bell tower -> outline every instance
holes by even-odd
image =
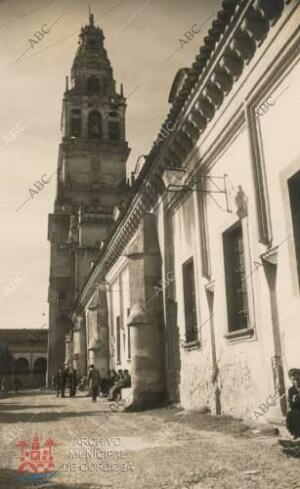
[[[62,366],[65,356],[65,336],[72,327],[71,316],[75,302],[89,272],[91,264],[98,256],[101,243],[105,238],[113,222],[113,209],[122,204],[122,196],[126,190],[126,162],[130,151],[125,138],[125,115],[126,103],[121,85],[120,93],[117,92],[112,68],[104,46],[104,36],[102,30],[94,25],[94,16],[90,13],[89,24],[82,28],[79,37],[79,45],[72,65],[70,81],[66,76],[66,87],[63,100],[62,115],[62,141],[59,148],[57,175],[57,188],[53,214],[49,215],[48,230],[51,252],[50,260],[49,303],[48,383],[52,379],[52,375]]]

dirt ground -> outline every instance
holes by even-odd
[[[38,481],[38,486],[60,489],[99,489],[103,488],[132,489],[300,489],[300,458],[290,457],[284,454],[278,443],[278,436],[247,428],[242,422],[226,417],[219,417],[193,412],[185,412],[178,408],[171,407],[135,413],[110,411],[108,401],[99,398],[97,403],[92,403],[90,398],[84,397],[60,399],[52,393],[34,391],[0,400],[1,448],[0,489],[14,489],[34,487],[35,479],[20,479],[24,474],[18,474],[21,449],[17,444],[22,439],[30,444],[25,450],[31,450],[32,435],[36,432],[43,446],[46,439],[51,438],[55,444],[52,448],[54,463],[51,479]]]

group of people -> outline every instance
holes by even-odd
[[[69,393],[70,397],[76,397],[76,391],[78,383],[78,378],[76,370],[72,367],[65,363],[64,369],[59,369],[56,373],[53,378],[53,386],[56,391],[58,398],[61,394],[61,397],[66,397],[65,392],[66,388],[69,388]]]
[[[128,370],[108,370],[108,377],[101,377],[98,369],[92,364],[89,367],[87,377],[83,377],[79,378],[76,370],[71,367],[67,364],[65,364],[63,369],[58,369],[57,373],[53,376],[53,387],[56,391],[57,397],[66,397],[65,394],[66,389],[69,388],[69,394],[71,398],[76,396],[77,385],[80,390],[84,390],[85,385],[88,384],[89,390],[88,396],[92,396],[92,401],[95,402],[99,394],[103,397],[105,397],[110,401],[116,400],[116,399],[121,393],[122,388],[126,388],[131,386],[131,377]]]
[[[90,365],[87,378],[91,393],[92,399],[95,402],[99,393],[110,401],[115,400],[121,392],[122,388],[126,388],[131,386],[131,377],[127,369],[123,370],[119,369],[117,373],[115,370],[108,370],[108,378],[101,378],[99,371],[93,365]]]
[[[105,384],[100,385],[101,391],[106,395],[108,400],[111,401],[115,400],[121,393],[122,388],[126,388],[131,387],[131,377],[127,369],[124,370],[120,369],[116,372],[115,370],[108,370],[108,379],[105,379]]]

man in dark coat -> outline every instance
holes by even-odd
[[[62,394],[62,370],[60,369],[58,369],[56,373],[53,377],[53,386],[55,390],[56,388],[56,395],[58,398],[61,392]]]
[[[92,400],[94,403],[97,399],[100,383],[100,377],[99,370],[95,369],[94,365],[90,365],[90,368],[88,374],[88,380],[92,395]]]
[[[68,364],[65,364],[64,369],[62,372],[61,390],[61,397],[65,397],[65,389],[67,385],[69,378],[69,368]]]
[[[69,381],[70,393],[70,397],[74,397],[76,396],[77,378],[77,373],[75,369],[71,368],[69,372]]]

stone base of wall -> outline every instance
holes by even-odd
[[[185,366],[181,373],[180,392],[181,404],[185,409],[194,410],[208,410],[215,414],[214,401],[213,403],[215,387],[212,381],[212,372],[211,367],[201,364],[191,364]]]
[[[202,411],[208,411],[214,415],[218,414],[231,416],[235,418],[240,418],[254,425],[264,423],[269,424],[273,424],[274,420],[281,424],[283,419],[279,402],[275,402],[273,406],[268,406],[266,399],[270,396],[274,396],[274,387],[268,385],[265,379],[266,388],[259,392],[257,386],[257,379],[252,375],[248,363],[244,361],[236,361],[231,363],[224,363],[219,366],[218,376],[213,377],[212,367],[201,364],[186,364],[181,374],[180,393],[180,403],[184,409]]]
[[[178,369],[168,369],[167,372],[167,399],[169,402],[176,403],[180,402],[180,370]]]
[[[137,397],[133,392],[133,399],[131,403],[125,408],[125,411],[139,411],[143,410],[156,408],[165,405],[166,401],[166,392],[139,392]]]

